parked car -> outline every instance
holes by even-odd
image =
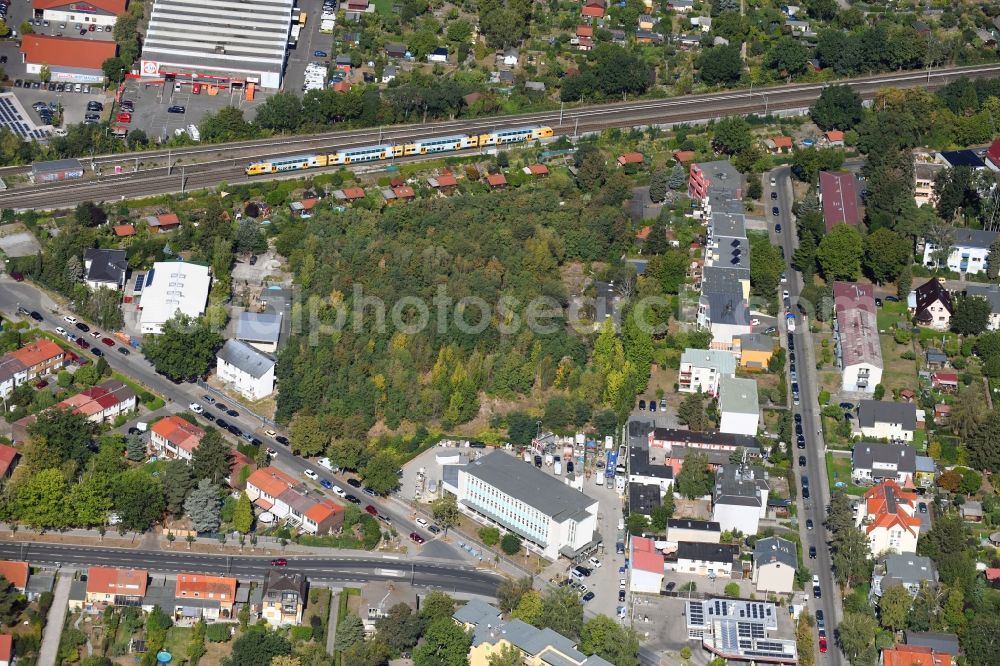
[[[77,319],[71,315],[67,315],[63,317],[63,320],[71,324],[75,324],[77,323]]]
[[[330,490],[331,490],[335,487],[333,485],[329,480],[325,479],[320,479],[320,485],[324,488]]]
[[[618,601],[621,602],[625,602],[626,592],[623,588],[618,591]]]
[[[175,105],[168,107],[167,112],[173,114],[183,114],[187,111],[184,106]]]
[[[102,357],[105,353],[97,347],[93,347],[90,351],[91,351],[91,353],[98,357]]]
[[[313,480],[317,480],[318,478],[318,474],[314,471],[310,469],[306,469],[303,473],[305,476]]]
[[[130,352],[127,348],[123,347],[118,347],[117,352],[125,356],[129,355],[131,353]]]
[[[357,497],[352,494],[348,494],[343,498],[347,501],[351,503],[356,505],[360,505],[360,501]]]
[[[204,408],[200,404],[196,403],[189,403],[189,409],[196,414],[201,414],[204,412]]]
[[[236,418],[240,416],[239,412],[233,409],[230,409],[226,412],[228,416]]]
[[[815,546],[810,546],[809,549],[809,558],[812,559],[816,559],[817,551]]]
[[[75,323],[75,327],[79,330],[85,333],[90,331],[90,330],[89,326],[81,322]]]
[[[418,544],[422,544],[425,543],[425,539],[417,532],[410,532],[409,536],[411,540]]]
[[[349,485],[354,488],[360,488],[362,484],[361,483],[358,479],[352,478],[347,480],[348,485]]]
[[[56,327],[55,329],[56,333],[62,336],[66,336],[67,332],[64,328],[60,327]]]
[[[102,344],[109,347],[113,347],[116,345],[115,344],[114,340],[108,337],[105,337],[101,339]]]
[[[43,321],[43,318],[41,314],[36,311],[32,311],[29,316],[30,316],[33,321],[39,322]]]
[[[315,52],[314,50],[313,56],[317,58],[326,58],[328,55],[328,53],[324,51],[320,50],[316,50]]]
[[[81,337],[82,338],[77,338],[77,340],[75,341],[77,345],[83,349],[89,349],[90,345],[90,343],[85,340],[85,339]]]
[[[377,510],[374,506],[369,504],[365,507],[365,511],[369,514],[373,516],[377,516],[378,515],[378,511]]]

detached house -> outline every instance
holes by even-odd
[[[740,549],[738,545],[705,543],[701,542],[679,542],[676,554],[676,560],[675,571],[682,573],[689,573],[705,576],[728,577],[732,575],[734,565],[739,566]]]
[[[914,493],[902,490],[895,481],[886,481],[866,491],[857,509],[856,523],[864,532],[868,540],[870,553],[877,556],[886,553],[915,553],[921,525],[920,519],[915,515],[917,499]]]
[[[769,487],[763,468],[740,465],[725,465],[716,470],[716,482],[712,494],[712,520],[718,523],[722,531],[737,531],[748,535],[757,533],[760,519],[766,516]]]
[[[767,593],[790,594],[793,590],[795,574],[798,564],[796,545],[789,541],[776,537],[770,537],[756,541],[754,549],[752,578],[758,594]]]
[[[307,583],[303,574],[270,569],[264,582],[262,599],[261,616],[273,628],[296,625],[301,623],[306,600]]]
[[[854,435],[879,440],[884,439],[892,441],[901,441],[912,442],[917,425],[917,412],[915,404],[872,400],[862,400],[859,405],[858,418],[859,431]]]
[[[125,250],[95,249],[87,249],[84,253],[84,281],[90,289],[106,288],[120,290],[124,287],[128,266],[127,256]]]
[[[177,458],[190,461],[196,448],[206,433],[203,429],[176,415],[170,415],[156,422],[151,428],[150,442],[159,455],[170,458]]]
[[[915,289],[915,306],[913,310],[914,321],[920,325],[929,327],[936,330],[947,330],[950,326],[950,321],[953,311],[951,295],[941,284],[936,277]]]
[[[275,372],[275,360],[241,340],[229,339],[217,354],[217,373],[219,378],[250,400],[258,400],[271,394],[274,390]]]
[[[873,570],[871,585],[871,599],[879,599],[890,587],[901,586],[908,591],[911,597],[915,597],[923,584],[936,585],[938,581],[937,571],[931,558],[912,554],[891,554],[879,559]]]
[[[917,458],[915,449],[911,445],[899,443],[886,444],[869,442],[855,444],[852,455],[852,481],[857,484],[878,483],[885,480],[892,480],[903,486],[912,486],[917,468]]]
[[[635,536],[630,538],[631,561],[630,591],[651,594],[659,594],[662,588],[665,567],[664,556],[655,548],[655,543],[652,539]]]

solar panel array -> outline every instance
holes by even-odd
[[[783,640],[769,637],[769,632],[777,629],[776,606],[766,602],[719,599],[708,599],[703,601],[689,600],[686,605],[686,617],[689,635],[693,638],[701,638],[705,644],[718,654],[726,655],[730,658],[751,659],[766,661],[787,661],[796,659],[795,640]]]
[[[0,98],[0,127],[6,127],[23,140],[36,139],[45,139],[48,135],[46,131],[36,126],[33,121],[24,118],[18,106],[13,99],[13,94],[2,94]]]

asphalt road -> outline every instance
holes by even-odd
[[[61,566],[99,566],[140,568],[159,573],[197,572],[231,575],[244,579],[262,579],[272,567],[270,557],[212,555],[184,552],[170,552],[56,544],[0,541],[0,557]],[[311,581],[350,582],[366,582],[374,580],[396,580],[453,593],[475,594],[493,597],[502,576],[455,564],[418,561],[403,557],[395,560],[386,558],[328,557],[298,557],[288,556],[287,570],[305,574]]]
[[[312,469],[321,479],[325,478],[348,494],[353,494],[361,500],[361,506],[371,504],[377,508],[380,514],[388,516],[392,525],[405,541],[410,532],[417,531],[430,542],[433,536],[410,520],[410,512],[389,498],[369,497],[346,483],[346,477],[334,475],[325,469],[293,454],[289,449],[263,435],[264,423],[246,413],[240,405],[229,401],[230,405],[240,413],[239,417],[224,417],[227,422],[236,425],[245,433],[254,433],[277,453],[271,464],[303,480],[316,492],[322,492],[318,484],[307,480],[303,474],[306,469]],[[140,352],[133,350],[130,355],[124,356],[102,345],[109,366],[184,408],[197,401],[218,416],[221,412],[206,405],[203,397],[207,392],[194,384],[188,383],[175,384],[157,373]],[[52,300],[29,282],[14,282],[8,275],[0,273],[0,310],[14,318],[18,305],[37,311],[45,318],[37,327],[52,332],[58,326],[73,330],[62,318],[69,310],[51,311]],[[458,561],[464,557],[459,550],[448,544],[440,543],[435,546],[436,553],[453,554]],[[94,359],[88,351],[75,349],[76,353]],[[235,437],[222,430],[225,438],[235,441]],[[421,548],[414,544],[408,544],[411,550]]]
[[[764,114],[775,111],[808,107],[818,96],[826,84],[797,84],[747,91],[741,90],[672,98],[570,108],[564,111],[553,111],[471,120],[448,121],[386,128],[333,132],[310,136],[291,137],[164,151],[151,151],[135,156],[126,155],[95,157],[91,164],[105,174],[97,178],[92,172],[79,181],[34,185],[9,178],[27,172],[25,167],[0,168],[0,174],[12,187],[0,195],[0,206],[21,209],[51,209],[71,206],[86,200],[101,201],[181,191],[248,180],[243,171],[248,159],[281,156],[390,142],[532,124],[550,125],[558,135],[573,135],[616,127],[637,127],[696,121],[742,114]],[[881,75],[844,81],[869,99],[879,88],[911,86],[938,87],[960,76],[994,76],[1000,73],[1000,64]],[[124,164],[124,172],[116,176],[108,166]],[[297,178],[302,175],[294,171],[282,177]],[[135,158],[140,157],[137,172],[132,169]],[[402,161],[417,161],[423,156]]]
[[[806,567],[819,577],[822,594],[820,599],[812,598],[811,584],[806,591],[812,612],[822,608],[826,619],[828,652],[822,655],[818,651],[818,638],[816,648],[817,664],[836,666],[846,662],[836,645],[835,630],[842,615],[839,589],[834,581],[832,561],[825,529],[826,509],[830,496],[826,472],[825,447],[823,442],[818,404],[818,391],[814,353],[808,333],[808,322],[796,311],[796,330],[793,336],[801,404],[793,407],[795,413],[801,413],[806,443],[805,452],[796,448],[794,443],[789,443],[793,467],[800,480],[798,496],[799,528]],[[791,268],[791,259],[798,241],[792,212],[793,196],[790,168],[785,166],[771,171],[769,175],[777,180],[775,188],[765,181],[765,201],[769,206],[778,205],[780,213],[777,218],[782,226],[781,234],[775,234],[773,223],[770,227],[771,238],[783,248],[788,266],[788,283],[782,287],[789,290],[793,310],[802,286],[800,274]],[[801,479],[802,475],[808,475],[811,495],[809,500],[802,500]],[[808,546],[816,546],[817,559],[808,559]],[[798,467],[798,456],[805,454],[807,464],[805,468]],[[778,200],[774,204],[770,199],[770,191],[778,191]],[[813,521],[814,529],[808,530],[805,526],[807,518]],[[782,339],[787,347],[785,326],[782,322]]]

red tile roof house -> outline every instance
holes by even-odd
[[[915,553],[922,520],[915,515],[916,511],[917,497],[915,493],[902,490],[896,481],[892,480],[878,484],[867,490],[857,508],[856,523],[865,533],[869,543],[869,548],[874,556],[890,550],[900,553]]]
[[[453,188],[458,185],[457,180],[454,175],[446,171],[435,177],[428,178],[428,185],[436,189],[442,189]]]
[[[1000,137],[991,144],[986,153],[986,160],[989,167],[995,171],[1000,171]]]
[[[604,8],[597,5],[586,5],[581,10],[581,15],[586,18],[591,19],[599,19],[604,17],[605,12]]]
[[[577,37],[584,38],[588,38],[588,39],[593,37],[593,27],[585,25],[581,25],[577,27],[576,32]]]
[[[247,478],[246,493],[256,505],[308,533],[321,534],[340,529],[344,519],[344,507],[328,499],[319,501],[300,491],[297,480],[273,467],[256,470]]]
[[[237,585],[237,578],[188,573],[178,573],[175,585],[176,608],[171,610],[175,615],[179,614],[183,617],[201,617],[209,621],[233,618]],[[184,601],[189,599],[198,600],[197,604],[185,605]]]
[[[345,200],[349,202],[361,199],[365,197],[365,192],[363,188],[357,187],[349,187],[341,190],[337,190],[333,192],[334,197],[339,200]]]
[[[819,191],[825,226],[828,233],[839,223],[844,223],[856,228],[860,220],[858,197],[855,178],[853,174],[845,172],[829,172],[825,171],[820,173],[820,186]]]
[[[644,160],[644,156],[640,153],[636,152],[629,152],[618,157],[617,162],[618,166],[622,167],[629,164],[642,164]]]
[[[931,383],[932,387],[941,390],[950,391],[957,390],[958,386],[958,377],[957,373],[949,372],[939,372],[934,373],[931,378]]]
[[[16,462],[19,455],[18,451],[13,447],[4,444],[0,444],[0,479],[9,477],[16,465]]]
[[[11,634],[0,634],[0,666],[12,666],[14,657],[13,638]]]
[[[768,138],[768,147],[771,152],[777,154],[792,152],[793,144],[791,137],[781,135],[776,135]]]
[[[696,155],[695,151],[687,150],[678,150],[673,152],[673,159],[678,163],[683,164],[688,163],[695,159]]]
[[[29,578],[30,568],[28,562],[16,561],[0,560],[0,575],[15,588],[21,592],[24,592]]]
[[[407,200],[415,198],[415,192],[413,188],[407,185],[402,185],[398,186],[393,186],[391,189],[394,195],[399,199]]]
[[[311,216],[311,212],[319,200],[316,198],[306,198],[296,202],[292,202],[289,206],[292,213],[297,216],[305,218]]]
[[[139,606],[147,591],[148,574],[147,570],[100,567],[89,567],[85,603],[89,609],[99,609],[109,606],[117,605],[130,606]]]
[[[523,168],[523,172],[528,175],[532,175],[538,177],[544,177],[549,175],[549,170],[545,165],[541,164],[532,164],[534,165],[527,166]]]
[[[844,146],[844,132],[835,130],[831,130],[826,132],[823,137],[826,145],[833,147],[839,146],[840,147]]]
[[[127,237],[132,236],[136,234],[136,230],[134,225],[130,224],[123,224],[119,225],[116,225],[112,228],[116,237]]]
[[[339,531],[343,526],[345,514],[345,507],[328,499],[323,499],[305,511],[303,522],[303,529],[308,532],[321,535]]]
[[[489,185],[491,189],[500,189],[506,187],[507,183],[505,176],[502,174],[488,174],[486,177],[487,184]]]
[[[165,233],[176,229],[180,226],[180,222],[178,216],[172,213],[167,213],[159,215],[146,217],[145,220],[150,230],[156,233]]]
[[[179,458],[185,460],[191,460],[194,452],[206,432],[199,427],[176,415],[170,415],[156,422],[152,427],[150,436],[151,444],[158,454],[170,458]]]
[[[58,403],[54,408],[68,409],[77,414],[86,416],[88,421],[95,423],[105,422],[123,414],[133,411],[137,405],[136,395],[131,388],[119,381],[111,379],[101,384],[87,389]]]
[[[62,367],[66,359],[66,352],[58,345],[47,339],[40,339],[11,352],[0,356],[0,396],[6,397],[18,386],[47,374]]]

